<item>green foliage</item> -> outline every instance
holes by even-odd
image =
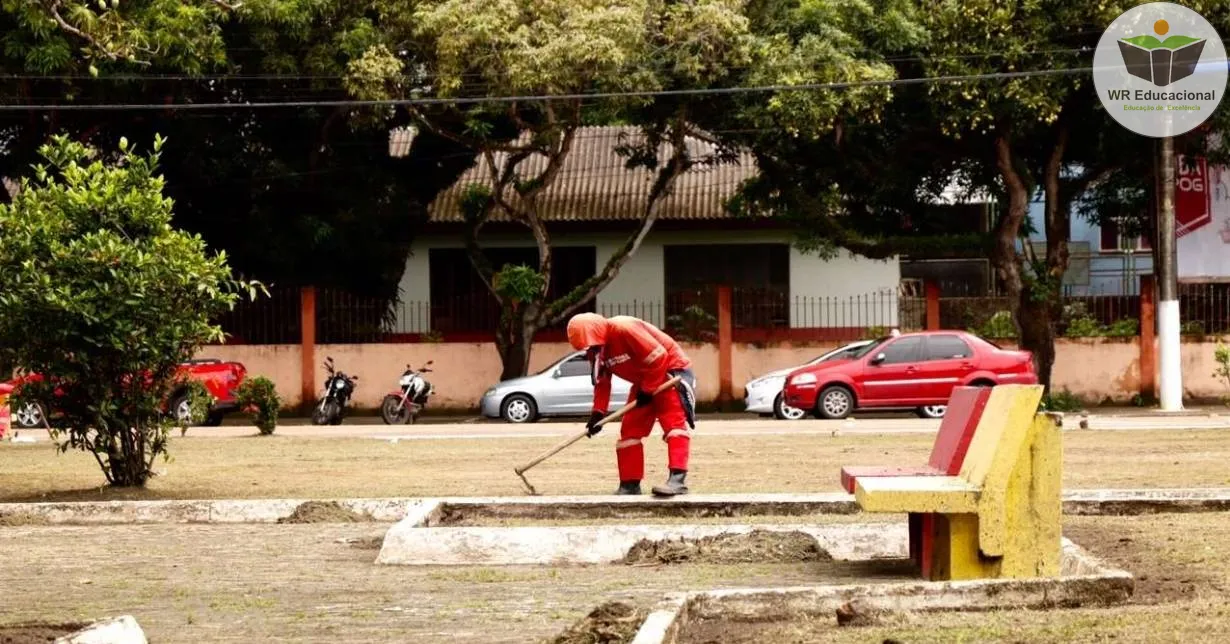
[[[546,283],[546,278],[536,270],[528,266],[520,264],[510,264],[505,266],[493,276],[493,287],[496,293],[514,303],[537,300],[545,293]]]
[[[1092,337],[1104,335],[1104,331],[1101,325],[1095,318],[1088,316],[1082,316],[1069,321],[1065,332],[1065,336],[1071,338],[1077,338]]]
[[[1181,335],[1187,335],[1202,336],[1206,335],[1206,329],[1204,323],[1198,320],[1189,320],[1181,324]]]
[[[702,307],[697,305],[691,305],[680,314],[668,316],[667,327],[673,336],[681,340],[689,342],[711,342],[716,340],[717,318]]]
[[[484,217],[492,206],[493,198],[491,189],[487,186],[480,184],[469,184],[463,190],[459,198],[459,207],[467,222],[473,222],[478,221]]]
[[[246,377],[240,384],[236,392],[238,404],[251,416],[253,423],[259,430],[261,435],[272,435],[276,428],[279,411],[281,407],[281,400],[272,381],[262,376]]]
[[[420,334],[420,341],[426,343],[438,343],[442,342],[444,337],[442,332],[434,329]]]
[[[1139,335],[1140,331],[1140,324],[1138,318],[1122,318],[1105,327],[1105,335],[1109,337],[1134,337]]]
[[[879,326],[872,326],[864,330],[861,336],[861,339],[868,340],[874,340],[887,336],[889,332],[885,327]]]
[[[159,64],[190,72],[200,72],[221,62],[224,57],[222,35],[218,27],[227,13],[223,2],[168,0],[60,0],[53,1],[0,0],[0,23],[5,25],[3,56],[17,58],[25,71],[43,73],[75,71],[83,75],[98,76],[114,69],[139,69]],[[260,5],[272,0],[254,0]]]
[[[1016,338],[1018,334],[1017,326],[1010,311],[1004,310],[997,312],[993,315],[981,326],[974,331],[975,334],[985,338],[996,339],[1003,339]]]
[[[1085,408],[1084,402],[1074,394],[1068,390],[1065,389],[1060,391],[1050,391],[1044,398],[1041,405],[1041,409],[1045,411],[1066,412],[1070,412],[1079,411]]]
[[[202,344],[222,339],[222,330],[210,321],[233,306],[242,292],[254,298],[261,285],[233,280],[225,255],[209,253],[202,238],[172,228],[172,202],[163,195],[164,181],[155,172],[164,140],[156,137],[151,155],[137,154],[124,139],[110,163],[103,163],[101,151],[61,136],[41,148],[45,163],[36,166],[11,203],[0,207],[0,351],[15,363],[48,379],[22,389],[28,396],[62,413],[51,425],[62,450],[77,448],[93,454],[112,486],[143,485],[150,475],[153,460],[166,452],[166,432],[171,423],[161,412],[179,364],[191,358]],[[49,404],[56,389],[62,394]]]
[[[184,378],[172,385],[172,389],[182,392],[187,397],[190,413],[190,424],[199,424],[205,421],[215,400],[202,382],[188,378]],[[175,409],[170,411],[174,413]]]
[[[1214,360],[1217,365],[1213,374],[1214,377],[1224,381],[1229,389],[1230,387],[1230,347],[1219,342],[1214,352]]]

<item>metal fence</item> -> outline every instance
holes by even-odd
[[[769,289],[732,289],[731,313],[734,336],[741,341],[779,340],[856,339],[894,328],[906,331],[925,329],[927,302],[916,289],[840,297],[804,297]],[[435,303],[420,301],[405,302],[318,288],[316,299],[316,337],[320,343],[363,343],[461,339],[469,341],[489,340],[498,326],[501,313],[497,302],[488,294],[482,293]],[[606,316],[629,315],[645,319],[686,339],[701,341],[716,339],[718,310],[716,289],[675,292],[660,300],[591,303],[580,310],[595,311]],[[241,302],[235,310],[218,319],[232,344],[291,344],[301,342],[300,291],[296,288],[272,289],[271,297]],[[1073,337],[1136,335],[1139,327],[1140,296],[1112,294],[1065,295],[1057,333]],[[941,328],[964,329],[989,337],[1011,337],[1015,330],[1007,297],[979,295],[941,296],[938,301]],[[1230,284],[1181,284],[1179,295],[1184,334],[1230,334]],[[562,324],[545,330],[543,338],[561,334]]]

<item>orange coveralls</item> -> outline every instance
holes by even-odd
[[[691,369],[691,362],[674,340],[652,324],[631,316],[617,316],[594,323],[605,323],[605,343],[595,362],[594,411],[606,414],[610,401],[612,374],[632,383],[628,401],[635,401],[638,391],[652,392],[669,379],[671,371]],[[689,421],[679,395],[672,391],[666,391],[654,397],[653,404],[632,409],[622,417],[620,440],[615,444],[620,481],[639,481],[643,479],[644,455],[642,440],[651,433],[655,419],[661,425],[668,448],[668,465],[671,470],[687,470],[690,447]]]

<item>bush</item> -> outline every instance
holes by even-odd
[[[1214,377],[1224,381],[1229,389],[1230,387],[1230,348],[1219,342],[1214,353],[1214,359],[1217,365],[1213,375]]]
[[[1121,318],[1105,328],[1105,335],[1109,337],[1131,337],[1138,336],[1140,332],[1140,324],[1138,319],[1134,318]]]
[[[1206,335],[1206,331],[1204,323],[1202,321],[1194,320],[1190,320],[1181,324],[1181,335],[1187,335],[1202,336]]]
[[[1017,327],[1010,311],[1003,310],[997,312],[993,315],[980,327],[974,331],[976,335],[986,338],[998,339],[1005,338],[1017,338]]]
[[[210,251],[201,237],[178,230],[172,226],[173,201],[164,195],[164,181],[156,169],[164,139],[156,136],[152,155],[135,154],[121,138],[118,154],[107,153],[60,135],[38,150],[46,162],[35,167],[10,203],[0,205],[0,353],[3,360],[44,376],[44,381],[22,385],[23,395],[59,412],[49,425],[61,450],[78,449],[93,455],[111,486],[143,486],[151,475],[154,459],[166,456],[167,432],[176,423],[165,415],[164,405],[174,389],[178,365],[194,356],[202,345],[223,339],[222,329],[210,321],[231,309],[243,290],[255,298],[259,285],[234,280],[225,256]]]
[[[1065,334],[1066,337],[1073,338],[1094,337],[1103,335],[1103,330],[1096,319],[1087,316],[1071,319],[1068,324]]]
[[[1085,406],[1082,400],[1067,389],[1059,391],[1050,391],[1044,398],[1042,402],[1041,408],[1047,411],[1064,412],[1072,412],[1082,410]]]
[[[700,306],[692,304],[682,314],[669,316],[667,324],[673,335],[678,339],[689,342],[710,342],[716,340],[717,319]]]
[[[190,411],[190,424],[198,424],[204,422],[208,416],[214,401],[212,396],[204,384],[196,380],[187,379],[181,382],[177,388],[187,395]],[[170,410],[173,415],[176,410]]]
[[[868,328],[863,332],[861,340],[875,340],[890,335],[887,329],[881,326],[873,326]]]
[[[262,435],[270,435],[274,433],[281,404],[281,400],[277,393],[275,384],[270,380],[262,376],[245,378],[238,388],[237,393],[237,402],[244,411],[250,414],[254,425],[258,428]]]

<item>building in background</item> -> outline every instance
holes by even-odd
[[[672,194],[663,201],[655,226],[615,279],[584,308],[607,314],[633,314],[663,326],[695,305],[712,312],[716,284],[733,286],[735,326],[748,328],[889,327],[898,325],[897,294],[901,276],[897,259],[872,260],[844,252],[831,261],[801,252],[792,244],[793,232],[772,218],[735,218],[724,204],[757,169],[753,155],[744,152],[736,164],[692,169],[679,178]],[[555,255],[551,294],[564,294],[594,274],[628,240],[646,203],[653,174],[645,169],[629,170],[615,148],[641,132],[630,127],[591,127],[581,129],[556,181],[539,196],[540,210],[548,224]],[[458,199],[469,184],[490,184],[486,163],[480,160],[429,207],[429,221],[415,240],[401,283],[398,327],[405,333],[490,333],[498,319],[499,309],[472,267],[463,242],[464,225]],[[537,266],[537,248],[526,228],[497,213],[483,229],[482,243],[492,264],[522,263]],[[697,155],[707,154],[705,141],[691,140]]]

